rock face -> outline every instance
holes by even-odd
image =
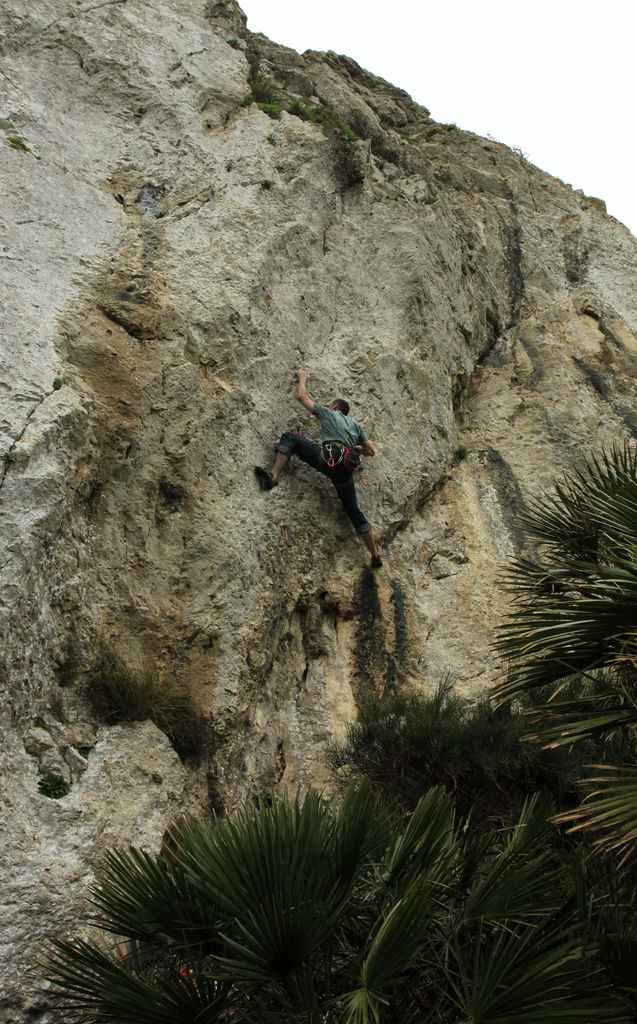
[[[326,785],[323,743],[342,730],[367,692],[405,685],[432,688],[448,673],[465,694],[481,691],[500,671],[489,644],[507,601],[495,582],[502,564],[526,545],[514,519],[526,500],[594,449],[637,436],[636,241],[596,200],[573,191],[501,145],[435,122],[403,92],[334,53],[297,54],[249,31],[234,1],[6,0],[0,11],[3,74],[0,113],[2,367],[0,373],[0,583],[2,784],[6,832],[2,855],[5,950],[0,958],[7,1021],[47,1003],[24,983],[45,938],[67,927],[107,845],[130,842],[157,850],[164,829],[179,812],[221,809],[267,786]],[[313,437],[317,425],[295,402],[295,369],[310,371],[309,393],[324,403],[342,393],[376,445],[359,498],[381,541],[384,567],[374,574],[327,481],[302,464],[270,495],[259,492],[251,469],[269,462],[277,435],[298,423]],[[215,747],[182,764],[163,734],[148,722],[110,728],[98,721],[89,698],[104,645],[131,667],[152,663],[157,676],[189,689],[201,719],[214,724]],[[52,772],[71,786],[56,802],[38,791],[38,780]],[[264,104],[275,102],[293,112],[245,103],[250,81]]]

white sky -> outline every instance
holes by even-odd
[[[633,0],[542,0],[488,0],[480,5],[473,0],[395,0],[381,4],[372,0],[316,0],[310,5],[301,0],[238,0],[248,18],[248,28],[301,52],[307,49],[331,50],[351,56],[363,67],[409,92],[413,99],[430,110],[431,117],[520,148],[535,165],[586,193],[604,199],[610,214],[624,222],[637,237],[637,116],[637,2]]]

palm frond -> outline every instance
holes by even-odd
[[[157,944],[191,946],[202,944],[209,951],[219,948],[218,929],[220,917],[218,909],[211,903],[203,903],[190,875],[180,865],[155,860],[143,850],[109,851],[106,860],[106,870],[101,881],[92,888],[89,899],[94,910],[90,920],[99,927],[116,935],[122,935]]]
[[[595,845],[602,849],[620,854],[620,864],[637,860],[637,768],[626,765],[621,766],[597,765],[593,769],[601,774],[591,776],[587,785],[594,787],[581,805],[571,811],[559,815],[556,820],[570,825],[569,832],[575,832],[585,830],[593,833]]]
[[[438,787],[430,790],[420,800],[410,818],[406,828],[399,834],[388,856],[386,863],[386,884],[392,885],[402,878],[409,883],[416,877],[426,876],[435,880],[443,880],[449,876],[451,860],[455,857],[455,846],[453,833],[454,815],[452,802],[444,789]]]
[[[494,928],[484,923],[466,935],[460,931],[455,934],[450,945],[450,959],[446,967],[451,1001],[456,1005],[460,1020],[477,1024],[560,1024],[566,1021],[607,1021],[619,1024],[630,1020],[630,1015],[619,1000],[606,989],[599,974],[582,954],[581,946],[568,924],[560,915],[549,915],[544,921],[533,926],[521,925],[511,928],[504,922]]]
[[[55,988],[62,992],[64,1005],[82,1013],[87,1021],[123,1024],[208,1024],[221,1020],[228,1000],[228,987],[207,977],[200,961],[162,957],[148,965],[143,973],[133,970],[113,952],[98,942],[77,938],[71,941],[57,941],[44,966]]]
[[[614,662],[637,650],[637,449],[626,446],[591,460],[583,471],[557,486],[555,495],[534,501],[522,519],[522,526],[543,545],[542,560],[519,559],[513,562],[505,581],[515,594],[516,610],[503,625],[496,640],[496,649],[510,663],[509,679],[498,688],[497,699],[512,699],[545,683],[553,683],[575,673]]]
[[[343,997],[347,1010],[347,1020],[357,1024],[366,1024],[372,1018],[378,1021],[380,1004],[388,1004],[392,990],[401,982],[426,938],[428,921],[432,913],[432,906],[426,881],[418,878],[382,919],[371,937],[364,956],[360,974],[360,985]]]
[[[340,875],[347,860],[342,841],[340,847],[340,862],[335,870],[325,857],[333,832],[329,806],[319,795],[309,792],[302,803],[298,797],[292,804],[285,798],[262,806],[259,812],[247,809],[238,812],[231,821],[220,822],[215,829],[200,830],[199,841],[185,843],[183,851],[194,879],[210,902],[222,909],[233,925],[222,930],[231,952],[218,959],[224,974],[257,980],[269,976],[281,979],[298,971],[330,933],[349,896],[351,880]],[[369,815],[355,813],[350,804],[352,831],[356,830],[359,856],[370,828]],[[360,800],[369,804],[369,794],[362,794]],[[354,870],[349,850],[349,870]]]
[[[526,921],[543,916],[556,905],[555,876],[556,867],[548,840],[553,830],[546,810],[535,796],[527,802],[515,827],[506,834],[500,849],[491,849],[489,858],[476,865],[475,877],[464,906],[462,918],[466,921]]]
[[[390,840],[392,831],[389,813],[383,810],[377,797],[373,795],[368,782],[364,781],[359,787],[349,787],[337,811],[333,816],[332,823],[322,855],[325,864],[333,876],[333,883],[347,888],[352,885],[361,868],[371,859],[381,857]]]

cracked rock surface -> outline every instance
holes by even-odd
[[[594,200],[548,176],[502,145],[436,122],[404,92],[335,53],[297,53],[250,32],[234,0],[38,0],[5,0],[0,10],[0,183],[5,201],[0,211],[0,713],[3,816],[0,986],[9,1020],[56,1019],[30,973],[45,939],[71,925],[107,846],[130,842],[158,851],[164,829],[180,813],[205,813],[268,787],[329,786],[323,744],[342,732],[366,694],[405,685],[431,690],[448,673],[464,695],[481,692],[501,671],[489,644],[508,603],[496,580],[506,558],[526,550],[515,516],[526,502],[590,452],[637,436],[636,240]],[[272,493],[259,492],[252,467],[269,464],[277,436],[299,424],[310,438],[318,431],[294,399],[299,366],[309,370],[308,392],[323,403],[345,395],[378,451],[366,464],[358,497],[380,540],[384,567],[375,573],[326,481],[300,462]],[[216,739],[200,756],[181,759],[151,721],[110,726],[96,716],[90,693],[100,652],[106,647],[132,669],[145,665],[187,690]],[[280,119],[250,101],[250,80],[277,88]],[[71,787],[58,801],[41,794],[37,782],[52,772]],[[255,696],[273,637],[284,582],[280,623],[255,714]]]

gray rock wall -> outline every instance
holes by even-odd
[[[296,53],[248,32],[237,4],[146,0],[7,0],[0,11],[3,79],[0,109],[0,252],[2,349],[0,375],[0,579],[2,791],[7,813],[2,859],[4,1000],[14,1012],[47,1002],[22,982],[45,938],[71,923],[106,846],[131,841],[157,850],[165,826],[179,813],[223,807],[266,786],[327,785],[322,744],[342,730],[367,692],[402,685],[432,688],[447,673],[470,695],[491,684],[500,669],[490,649],[493,628],[507,607],[496,578],[503,561],[526,545],[514,519],[525,500],[595,448],[636,437],[636,242],[599,201],[574,192],[502,145],[435,122],[403,92],[334,53]],[[299,423],[310,437],[317,429],[295,400],[295,369],[309,369],[309,394],[321,401],[345,394],[378,449],[359,497],[380,538],[384,567],[374,574],[328,483],[302,464],[270,495],[257,490],[252,466],[269,462],[277,435]],[[151,723],[108,728],[97,721],[88,692],[103,644],[133,667],[152,662],[159,676],[189,688],[201,716],[215,724],[215,748],[183,764]],[[286,97],[326,115],[322,124],[285,111],[278,120],[244,100],[255,77],[272,80]],[[38,792],[38,779],[53,767],[71,782],[70,794],[55,802]],[[251,731],[257,686],[271,644],[284,579],[280,627]]]

